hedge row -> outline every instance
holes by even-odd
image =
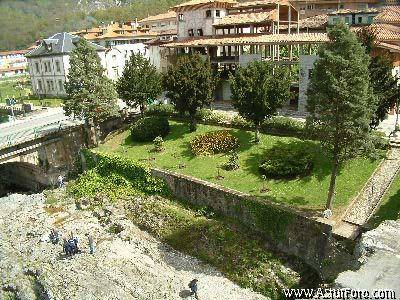
[[[218,125],[227,127],[231,127],[248,130],[251,130],[253,127],[252,123],[237,115],[233,116],[225,113],[203,108],[197,111],[196,117],[199,122],[211,125]],[[277,116],[263,123],[261,127],[262,132],[271,134],[293,136],[299,136],[303,135],[305,128],[304,123],[287,117]],[[158,104],[149,106],[145,114],[148,116],[159,116],[173,118],[181,118],[174,109],[173,105],[169,104]]]

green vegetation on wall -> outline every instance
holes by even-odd
[[[90,173],[93,185],[97,188],[102,184],[101,178],[106,178],[118,186],[124,187],[129,191],[131,189],[148,194],[160,194],[164,195],[168,194],[168,190],[166,184],[161,180],[153,177],[148,166],[124,157],[118,156],[95,152],[88,150],[82,150],[83,156],[85,157],[86,165]],[[86,193],[85,188],[89,188],[95,195],[96,189],[90,187],[91,181],[85,181],[85,175],[81,175],[78,179],[75,185],[76,189],[70,191],[77,196],[81,196]],[[105,187],[100,189],[106,192],[113,193],[113,191],[107,188],[107,184]]]

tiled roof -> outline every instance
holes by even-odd
[[[176,18],[176,12],[174,11],[168,11],[168,12],[152,16],[150,16],[139,21],[139,23],[149,22],[154,21],[162,20]]]
[[[207,6],[211,4],[225,4],[232,5],[237,3],[237,1],[235,0],[190,0],[192,1],[185,2],[177,5],[172,8],[173,10],[177,11],[188,7],[197,6],[203,6],[201,5]]]
[[[257,24],[264,23],[277,19],[277,10],[273,10],[269,11],[258,12],[246,13],[240,13],[228,15],[221,18],[216,21],[216,22],[212,25],[217,27],[220,26],[238,25],[243,24]]]
[[[381,12],[374,18],[374,22],[385,23],[400,24],[400,6],[385,6]]]
[[[309,28],[312,29],[323,29],[327,26],[329,17],[328,16],[327,14],[321,14],[323,15],[318,15],[300,20],[299,25],[300,28],[303,29]]]
[[[183,40],[169,43],[163,46],[165,47],[177,48],[186,47],[202,47],[211,46],[234,45],[276,44],[291,44],[324,43],[328,41],[327,33],[301,33],[299,34],[275,34],[251,35],[247,34],[245,35],[223,36],[213,36],[198,38],[190,38]]]
[[[377,23],[379,24],[373,24],[369,26],[373,31],[375,33],[377,41],[400,41],[400,27],[399,27],[389,24]]]
[[[392,52],[399,52],[400,54],[400,46],[398,45],[382,42],[378,42],[377,45],[380,48],[387,49],[385,50],[390,50]]]
[[[25,56],[28,57],[45,56],[49,55],[62,54],[66,54],[72,52],[76,48],[75,44],[82,38],[65,32],[62,33],[58,33],[54,35],[47,39],[42,40],[40,45],[34,49],[28,52]],[[98,51],[104,51],[107,50],[103,47],[89,42],[89,45]],[[51,43],[51,47],[47,47],[46,45],[50,45]]]
[[[250,8],[261,7],[280,3],[278,4],[284,5],[288,4],[288,1],[282,0],[255,0],[257,1],[253,1],[241,2],[236,4],[231,7],[234,8]]]
[[[377,14],[379,11],[375,8],[368,8],[366,9],[341,9],[328,13],[328,15],[335,15],[352,14]]]

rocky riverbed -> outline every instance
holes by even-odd
[[[199,299],[266,299],[265,297],[248,290],[239,287],[224,277],[217,271],[193,258],[175,251],[138,228],[116,211],[106,209],[96,213],[77,209],[75,204],[69,204],[46,206],[44,194],[30,195],[16,195],[0,198],[0,299],[127,299],[191,299],[188,289],[188,283],[194,278],[199,279]],[[78,239],[82,252],[71,258],[63,256],[61,242],[55,246],[50,242],[48,236],[52,228],[57,228],[64,238],[73,233]],[[96,248],[94,255],[88,253],[87,233],[94,237]],[[114,221],[118,226],[113,227]]]

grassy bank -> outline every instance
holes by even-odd
[[[189,141],[199,134],[223,128],[217,126],[199,125],[197,132],[189,133],[186,125],[178,122],[171,122],[171,132],[165,139],[165,151],[158,153],[154,151],[153,143],[138,143],[131,140],[129,131],[123,132],[99,147],[99,150],[109,153],[114,153],[143,162],[150,162],[157,167],[189,175],[257,196],[268,198],[276,202],[304,209],[318,210],[324,208],[330,177],[330,161],[322,152],[318,143],[314,142],[306,142],[312,145],[315,153],[314,166],[312,172],[307,176],[290,180],[263,180],[259,172],[259,163],[265,154],[266,150],[281,143],[291,143],[295,144],[302,143],[299,139],[288,137],[280,137],[262,134],[260,143],[255,145],[251,141],[252,133],[247,131],[234,129],[230,132],[240,140],[240,147],[238,152],[240,169],[230,172],[219,169],[221,165],[227,162],[228,158],[226,155],[201,156],[197,157],[192,154],[189,147]],[[379,160],[374,161],[364,158],[357,158],[347,163],[342,169],[338,177],[335,205],[335,209],[339,210],[345,208],[350,199],[356,195],[368,179],[378,164]],[[217,178],[219,172],[222,177]]]
[[[122,203],[129,218],[142,229],[148,231],[154,236],[170,245],[175,249],[198,258],[203,261],[212,265],[222,272],[225,276],[244,287],[250,288],[274,299],[282,299],[282,288],[292,288],[316,285],[319,281],[314,272],[297,260],[271,252],[261,238],[228,219],[222,218],[204,208],[190,206],[170,198],[161,197],[156,195],[150,196],[136,189],[132,183],[123,176],[115,173],[110,169],[107,175],[101,175],[97,169],[92,169],[69,184],[68,193],[77,199],[83,197],[89,200],[93,208],[110,203]]]
[[[381,223],[386,220],[398,220],[400,217],[400,175],[398,175],[385,195],[378,209],[374,215],[370,220],[368,225],[373,228],[377,227]]]

